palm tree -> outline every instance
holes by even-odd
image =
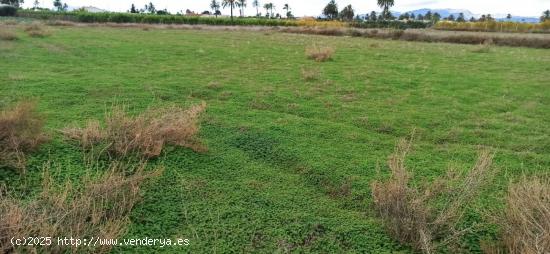
[[[255,16],[259,16],[259,8],[260,4],[258,0],[254,0],[252,3],[253,7],[255,7],[257,11],[257,15]]]
[[[231,21],[233,21],[233,9],[237,6],[238,2],[238,0],[223,0],[222,4],[223,8],[230,7],[231,11]]]
[[[210,7],[213,11],[216,17],[217,18],[220,6],[219,2],[215,1],[217,0],[212,0],[211,5],[210,3]]]
[[[386,19],[389,17],[389,8],[393,6],[394,6],[394,0],[378,0],[377,2],[378,4],[383,10],[382,16]]]
[[[284,5],[283,10],[286,10],[287,17],[288,19],[289,9],[290,9],[288,3],[287,3],[285,4]]]
[[[241,16],[245,17],[244,16],[244,9],[247,5],[246,0],[239,0],[237,3],[237,4],[240,8]]]
[[[273,13],[274,5],[273,3],[267,3],[265,4],[264,5],[264,9],[266,9],[266,14],[267,12],[268,16],[273,17]]]

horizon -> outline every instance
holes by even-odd
[[[487,0],[482,2],[471,0],[454,1],[450,0],[442,0],[438,1],[430,0],[403,0],[396,2],[395,6],[390,10],[393,12],[398,12],[402,13],[419,9],[449,9],[468,10],[475,14],[490,14],[495,16],[504,15],[509,13],[515,16],[539,17],[544,10],[550,9],[550,0],[527,0],[520,3],[513,0],[506,0],[502,1],[494,0]],[[86,0],[67,0],[62,2],[72,7],[92,6],[109,11],[118,12],[125,12],[130,9],[131,4],[134,3],[137,9],[141,9],[147,3],[152,2],[158,10],[166,9],[171,13],[184,12],[188,9],[195,12],[200,13],[207,10],[210,11],[209,5],[211,1],[207,0],[196,1],[190,0],[182,0],[178,1],[170,0],[125,0],[113,2],[104,0],[100,1]],[[292,12],[296,17],[311,16],[319,16],[329,0],[317,0],[301,1],[297,3],[290,3],[290,1],[280,0],[273,0],[269,1],[259,1],[262,7],[264,3],[271,2],[276,6],[274,12],[284,15],[282,7],[285,3],[289,4]],[[379,12],[380,8],[376,5],[376,1],[346,0],[348,1],[336,1],[339,9],[351,4],[355,10],[355,14],[365,14],[374,11]],[[245,9],[245,15],[252,16],[256,14],[256,8],[252,7],[252,1],[249,0]],[[39,0],[40,4],[39,6],[43,8],[53,8],[53,1],[44,2]],[[22,6],[28,8],[32,7],[34,1],[28,0]],[[230,11],[228,8],[221,8],[222,15],[229,15]],[[235,16],[239,15],[238,9],[233,11]],[[260,7],[259,12],[265,13],[264,9]]]

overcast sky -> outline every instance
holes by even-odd
[[[495,14],[500,14],[511,13],[518,16],[540,16],[543,11],[550,8],[550,0],[437,0],[395,0],[396,4],[391,10],[402,12],[422,8],[442,8],[467,9],[476,14],[486,13]],[[209,4],[212,0],[61,0],[72,7],[89,6],[93,6],[112,11],[127,11],[133,2],[138,8],[142,8],[145,4],[151,1],[159,9],[167,9],[173,13],[188,9],[197,12],[201,12],[209,9]],[[295,16],[318,16],[323,8],[330,0],[260,0],[261,5],[267,2],[273,2],[276,8],[275,12],[283,13],[282,7],[286,3],[290,4],[291,9]],[[379,9],[376,5],[377,0],[336,0],[340,9],[349,4],[353,6],[357,14],[367,13],[373,10],[378,11]],[[244,13],[248,15],[255,15],[256,11],[252,6],[252,0],[248,0],[248,6]],[[42,7],[53,8],[52,4],[53,0],[39,0]],[[25,7],[31,7],[34,0],[25,0]],[[228,14],[229,9],[223,9],[221,13]],[[261,13],[265,11],[260,8]]]

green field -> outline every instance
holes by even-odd
[[[496,238],[497,229],[490,225],[479,210],[500,207],[508,183],[522,174],[543,175],[550,169],[550,50],[543,49],[493,47],[486,53],[478,53],[477,46],[290,34],[273,32],[153,29],[149,30],[100,27],[50,27],[51,37],[31,38],[18,29],[19,41],[0,41],[0,107],[6,107],[24,99],[37,99],[39,111],[47,116],[47,130],[54,138],[30,156],[26,175],[0,169],[0,182],[29,195],[39,190],[42,164],[48,160],[63,165],[56,177],[60,180],[82,176],[82,154],[79,148],[63,140],[58,130],[72,123],[84,124],[87,119],[100,119],[112,104],[126,104],[136,113],[151,107],[174,104],[186,106],[205,101],[209,107],[202,119],[201,137],[210,150],[202,155],[185,148],[168,148],[164,155],[151,163],[165,166],[164,174],[148,183],[143,190],[143,201],[134,208],[125,238],[190,238],[191,245],[184,247],[167,247],[153,250],[167,252],[218,253],[291,251],[321,253],[410,253],[411,249],[391,239],[372,209],[369,184],[388,175],[387,159],[398,140],[415,132],[413,149],[407,160],[407,166],[413,173],[416,184],[432,180],[452,167],[467,172],[475,162],[479,149],[485,147],[495,152],[494,166],[498,170],[495,178],[478,199],[472,201],[463,225],[482,224],[482,229],[462,236],[463,247],[470,252],[480,252],[479,240]],[[331,47],[336,51],[331,61],[317,62],[307,59],[303,50],[312,44]],[[112,252],[151,253],[153,247],[115,248]],[[312,80],[303,80],[303,70],[316,74]]]

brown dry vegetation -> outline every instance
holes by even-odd
[[[318,62],[324,62],[332,59],[332,55],[334,54],[334,49],[331,47],[320,47],[316,45],[306,47],[305,52],[306,56],[310,59],[312,59]]]
[[[144,159],[154,158],[160,155],[164,146],[168,144],[190,148],[196,151],[205,151],[206,149],[198,140],[196,136],[199,130],[198,120],[200,115],[206,108],[206,103],[194,106],[186,110],[176,107],[172,107],[161,109],[150,110],[138,116],[134,117],[129,116],[123,107],[114,107],[111,113],[106,114],[104,128],[98,121],[94,120],[89,121],[85,128],[71,127],[66,128],[62,131],[66,137],[72,140],[78,141],[85,150],[92,150],[100,145],[104,145],[103,150],[107,151],[110,156],[121,157],[136,155]]]
[[[477,162],[467,175],[462,177],[454,171],[450,171],[446,177],[439,179],[427,186],[418,188],[412,187],[410,183],[411,175],[404,165],[406,156],[410,149],[410,141],[401,140],[398,144],[394,153],[389,159],[388,163],[391,171],[391,179],[384,181],[377,181],[372,184],[372,192],[375,208],[382,219],[389,233],[397,240],[425,253],[433,253],[442,246],[456,247],[458,238],[463,233],[457,229],[457,224],[461,219],[467,202],[476,195],[480,187],[487,182],[487,178],[491,173],[492,154],[487,151],[481,151]],[[435,209],[434,204],[441,200],[446,200],[441,209]]]
[[[550,181],[547,179],[536,178],[530,179],[524,178],[518,183],[512,184],[509,188],[506,200],[506,208],[503,215],[498,222],[501,224],[503,231],[503,244],[507,253],[541,254],[550,252]]]
[[[36,105],[31,102],[22,102],[11,108],[0,112],[0,167],[5,167],[14,168],[24,172],[25,168],[26,154],[36,149],[46,140],[46,136],[43,132],[43,128],[44,122],[42,117],[35,111]]]
[[[5,29],[1,27],[0,28],[0,40],[11,41],[17,40],[18,38],[17,34],[15,32]]]
[[[311,81],[318,80],[320,76],[319,69],[306,68],[302,68],[301,71],[302,77],[304,81]]]
[[[31,37],[35,37],[42,38],[51,35],[51,32],[47,29],[45,25],[40,23],[32,23],[24,28],[24,31]]]
[[[81,188],[77,188],[69,182],[63,186],[53,186],[48,167],[45,165],[42,192],[31,200],[11,196],[4,191],[0,190],[0,239],[0,253],[56,253],[77,252],[104,253],[109,251],[110,246],[84,246],[77,250],[75,246],[59,246],[56,242],[48,246],[21,246],[14,248],[9,241],[13,237],[20,238],[34,236],[76,237],[83,239],[89,239],[93,237],[105,239],[116,239],[124,233],[128,220],[129,213],[140,198],[140,186],[147,179],[159,175],[162,171],[158,169],[151,172],[144,172],[145,164],[137,166],[133,175],[126,176],[120,172],[118,164],[113,164],[107,173],[96,179],[85,177]]]

